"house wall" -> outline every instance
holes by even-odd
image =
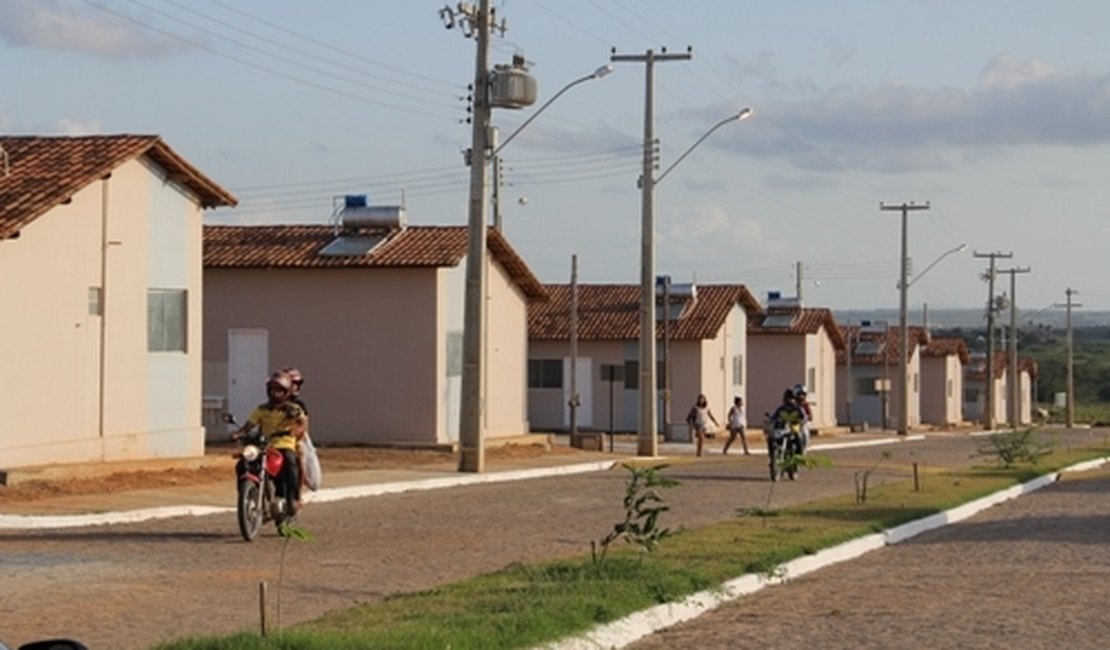
[[[963,419],[962,407],[963,399],[962,365],[956,355],[947,355],[938,357],[927,357],[922,360],[921,405],[922,423],[942,426],[959,424]]]
[[[857,391],[858,383],[864,382],[870,386],[874,386],[876,381],[881,380],[889,370],[880,365],[852,364],[851,375],[848,375],[846,364],[839,364],[837,368],[837,422],[845,426],[865,423],[870,427],[878,429],[885,425],[893,427],[893,406],[889,399],[889,395],[885,396],[881,393],[869,394]],[[851,411],[848,410],[849,393],[851,398]]]
[[[517,436],[529,431],[527,403],[527,368],[528,348],[527,307],[526,298],[500,265],[491,261],[487,270],[488,291],[486,328],[487,338],[485,347],[487,354],[484,367],[486,384],[486,432],[491,437]]]
[[[268,330],[270,369],[296,365],[306,377],[303,396],[309,408],[312,434],[316,442],[432,445],[446,442],[443,395],[446,364],[438,358],[446,352],[446,339],[437,338],[447,325],[437,319],[437,268],[401,269],[211,269],[205,269],[204,332],[205,395],[227,396],[228,330],[242,328],[256,328]],[[258,402],[264,402],[264,377],[258,377]],[[247,413],[234,414],[242,421]]]
[[[57,207],[25,227],[19,238],[0,242],[0,301],[7,315],[0,322],[0,389],[8,404],[0,413],[0,455],[6,468],[38,464],[202,455],[204,433],[200,425],[200,209],[191,198],[163,180],[160,169],[134,160],[116,168],[110,176],[75,193],[69,203]],[[147,293],[150,288],[186,289],[188,299],[187,352],[147,352]],[[90,288],[103,287],[103,316],[90,313]]]
[[[802,343],[801,336],[774,334],[750,334],[748,338],[748,375],[750,379],[748,386],[748,411],[749,423],[753,425],[762,421],[764,414],[772,412],[781,404],[784,391],[797,383],[806,381],[806,346]]]
[[[836,426],[836,349],[826,329],[822,326],[815,335],[806,335],[806,357],[809,361],[804,380],[808,390],[807,398],[810,403],[814,430]],[[815,380],[811,381],[811,370]]]

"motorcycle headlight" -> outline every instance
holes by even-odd
[[[248,462],[256,460],[260,454],[260,448],[254,445],[245,445],[242,450],[242,458]]]

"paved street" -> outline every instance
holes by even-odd
[[[267,580],[275,594],[281,543],[270,531],[254,545],[240,541],[232,512],[123,525],[51,530],[0,530],[0,582],[0,637],[11,643],[48,635],[70,635],[100,648],[142,648],[174,636],[256,628],[258,582]],[[283,596],[283,623],[312,619],[327,611],[381,598],[393,593],[423,589],[503,567],[508,563],[588,553],[589,541],[601,537],[619,517],[626,472],[614,470],[385,495],[309,505],[300,522],[316,536],[315,542],[289,544]],[[668,525],[693,527],[732,517],[737,508],[764,504],[768,493],[765,456],[722,456],[718,453],[703,458],[675,457],[667,474],[682,481],[682,486],[668,493]],[[904,480],[914,461],[926,469],[967,465],[978,441],[962,436],[934,436],[918,441],[891,441],[889,446],[825,450],[834,466],[804,473],[800,481],[777,484],[773,507],[854,491],[853,472],[873,465],[883,452],[891,452],[872,481]],[[1078,442],[1090,439],[1085,431],[1066,436]],[[226,497],[230,505],[233,489],[229,481]]]

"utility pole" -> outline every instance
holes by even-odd
[[[484,405],[483,385],[484,293],[486,278],[486,202],[488,161],[492,148],[489,143],[491,116],[489,73],[490,31],[492,19],[489,0],[480,0],[479,5],[460,4],[458,8],[460,23],[469,26],[461,31],[466,37],[473,36],[477,42],[477,49],[473,87],[472,142],[468,157],[471,172],[468,217],[468,247],[465,276],[463,359],[459,430],[459,472],[484,472]],[[449,12],[454,26],[455,12],[448,7],[442,11]]]
[[[796,286],[795,295],[797,299],[800,307],[803,299],[803,263],[800,261],[796,261]]]
[[[1056,304],[1057,307],[1066,306],[1066,353],[1067,357],[1066,366],[1066,424],[1067,428],[1073,428],[1075,424],[1074,375],[1074,351],[1073,338],[1072,309],[1082,307],[1082,303],[1072,303],[1072,296],[1080,292],[1069,287],[1066,291],[1066,303],[1062,305]]]
[[[662,350],[663,358],[662,362],[663,368],[663,417],[664,427],[668,427],[671,420],[671,405],[672,390],[670,356],[670,315],[671,311],[670,304],[671,275],[661,276],[663,293],[663,345]]]
[[[880,211],[901,211],[901,270],[899,286],[900,293],[899,322],[900,331],[899,352],[900,412],[898,434],[907,436],[910,416],[909,401],[908,355],[909,351],[908,322],[908,289],[909,277],[908,234],[908,215],[910,211],[928,210],[930,206],[928,202],[922,205],[911,203],[892,205],[880,204]]]
[[[572,257],[571,284],[570,327],[570,394],[568,403],[570,418],[570,438],[572,446],[576,445],[578,435],[577,412],[580,401],[577,386],[578,327],[578,311],[577,256],[575,253]]]
[[[611,56],[611,62],[633,62],[645,64],[645,106],[643,135],[643,165],[640,181],[642,195],[641,288],[641,310],[639,368],[639,390],[640,408],[637,453],[641,456],[656,456],[658,452],[656,405],[656,342],[654,284],[654,189],[655,142],[653,124],[653,79],[655,62],[690,60],[693,52],[688,48],[685,53],[669,54],[664,48],[659,54],[650,49],[641,55],[616,54],[614,47]]]
[[[1012,258],[1012,252],[1003,253],[999,252],[981,253],[973,250],[973,256],[977,258],[990,258],[990,265],[986,277],[988,284],[988,293],[987,310],[988,324],[985,377],[985,403],[983,417],[983,425],[986,430],[992,430],[994,426],[994,397],[993,357],[994,339],[994,313],[995,309],[994,284],[996,276],[996,259],[1003,258]]]
[[[1010,425],[1016,429],[1020,424],[1020,397],[1017,346],[1017,313],[1016,278],[1018,274],[1031,272],[1030,267],[1016,267],[1011,269],[999,270],[998,273],[1010,275],[1010,304],[1008,384],[1009,406],[1008,413]]]

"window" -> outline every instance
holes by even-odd
[[[969,403],[977,403],[979,399],[980,395],[980,390],[977,388],[966,388],[964,391],[964,402]]]
[[[810,367],[807,371],[807,396],[811,398],[817,394],[817,382],[816,367]]]
[[[861,395],[877,395],[876,384],[876,377],[858,377],[856,380],[856,394]]]
[[[88,292],[88,315],[93,316],[99,316],[103,315],[102,306],[102,295],[101,288],[97,286],[98,287],[89,287]]]
[[[563,388],[563,363],[561,359],[530,359],[528,363],[528,388]]]
[[[732,357],[732,385],[738,387],[743,386],[743,355],[736,355]]]
[[[624,368],[624,385],[626,390],[639,390],[639,361],[626,361]],[[662,390],[666,388],[665,365],[661,360],[657,360],[656,379],[656,386],[657,390]]]
[[[446,361],[447,369],[446,376],[451,377],[462,376],[462,370],[463,332],[459,330],[447,332],[446,345]]]
[[[946,394],[948,398],[952,398],[954,391],[954,382],[952,379],[948,379],[946,385]]]
[[[148,294],[148,351],[155,352],[166,351],[185,352],[187,337],[187,291],[178,289],[149,289]]]

